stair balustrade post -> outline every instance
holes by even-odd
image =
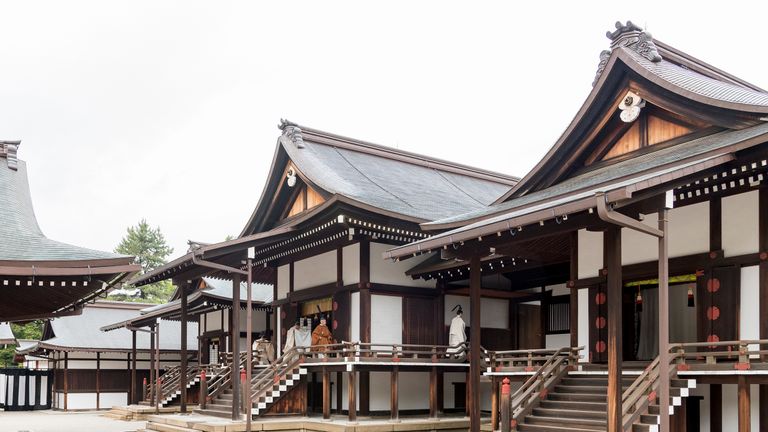
[[[205,409],[207,400],[208,391],[208,387],[206,373],[205,369],[202,369],[200,376],[200,384],[199,401],[199,405],[201,409]]]
[[[148,390],[147,382],[147,378],[145,377],[143,378],[142,387],[142,400],[147,400],[148,398],[147,390]]]
[[[501,390],[501,399],[500,404],[501,408],[501,432],[509,432],[512,430],[516,430],[517,428],[512,429],[511,414],[511,387],[509,378],[505,377],[502,381]]]
[[[246,372],[243,368],[240,371],[241,390],[242,396],[241,395],[242,406],[242,410],[243,414],[247,414],[247,407],[250,402],[250,397],[249,393],[250,385],[247,385],[246,380]]]

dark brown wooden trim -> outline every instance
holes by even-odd
[[[480,347],[481,329],[481,293],[482,285],[481,262],[480,257],[475,254],[470,261],[470,358],[476,359],[481,357]],[[471,361],[470,366],[468,386],[469,399],[470,427],[470,432],[479,432],[481,419],[480,402],[480,376],[482,372],[478,361]]]
[[[751,426],[751,392],[750,386],[743,374],[738,377],[737,391],[738,397],[738,432],[750,432]]]
[[[393,366],[390,376],[390,388],[391,392],[390,405],[390,420],[394,422],[399,421],[399,392],[398,387],[399,379],[398,366]]]
[[[604,242],[603,249],[605,266],[607,270],[607,288],[608,330],[607,347],[608,369],[607,424],[609,432],[619,432],[623,430],[622,417],[622,288],[621,243],[621,229],[613,225],[604,232]]]
[[[136,395],[137,363],[137,350],[136,352],[137,338],[136,332],[134,329],[132,332],[132,340],[131,363],[131,376],[130,395],[129,404],[136,404],[139,400]]]
[[[360,294],[360,338],[363,343],[371,343],[371,285],[370,280],[371,274],[370,269],[370,243],[369,238],[361,238],[359,245],[360,259],[359,269],[360,271],[360,280],[359,284]],[[362,415],[368,415],[370,411],[370,374],[366,371],[361,371],[359,375],[360,411]]]
[[[427,288],[411,287],[377,283],[370,283],[370,292],[378,294],[385,294],[415,297],[426,297],[433,298],[439,295],[438,290]]]
[[[183,415],[187,413],[187,397],[186,386],[188,373],[187,368],[188,355],[187,352],[187,335],[188,329],[187,322],[188,308],[187,287],[186,283],[180,283],[177,285],[180,292],[180,308],[181,312],[180,331],[180,348],[181,352],[180,367],[180,375],[179,379],[181,384],[180,405],[180,411]],[[233,304],[239,304],[235,303],[233,300]]]
[[[710,416],[710,432],[722,432],[722,384],[710,384],[710,404],[709,408]]]
[[[717,251],[722,250],[722,202],[720,197],[716,197],[716,198],[709,200],[709,235],[710,251]]]
[[[101,376],[101,353],[97,351],[96,356],[96,387],[95,391],[96,395],[96,410],[100,409],[100,396],[101,382],[100,384]]]
[[[575,282],[578,278],[578,232],[575,231],[570,234],[570,265],[569,267],[570,279],[567,285],[570,291],[570,308],[569,312],[570,326],[570,343],[571,347],[578,347],[578,289],[575,285]]]
[[[309,288],[289,292],[286,302],[294,303],[318,298],[322,298],[331,296],[340,290],[337,286],[337,281]]]
[[[347,371],[348,383],[347,389],[348,393],[348,420],[351,422],[356,422],[357,418],[356,386],[356,372],[352,370],[348,372]]]
[[[68,362],[68,354],[66,351],[64,354],[64,406],[64,410],[68,410],[68,377],[69,373]]]
[[[768,188],[761,188],[759,191],[759,226],[758,230],[760,259],[759,270],[759,314],[760,318],[759,327],[759,331],[760,339],[768,339]],[[760,432],[768,432],[768,385],[762,384],[759,388],[759,412],[764,414],[760,415],[759,428]],[[763,356],[763,361],[768,361],[768,355]]]

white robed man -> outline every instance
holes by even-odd
[[[449,347],[447,350],[447,354],[456,354],[457,356],[466,340],[465,329],[466,325],[463,319],[463,312],[461,305],[457,305],[451,310],[456,312],[456,316],[451,321],[449,332]],[[461,356],[464,356],[463,350]]]
[[[311,345],[311,333],[308,326],[302,326],[301,320],[297,320],[293,326],[286,331],[286,342],[283,348],[283,353],[297,346],[302,347],[307,347]]]

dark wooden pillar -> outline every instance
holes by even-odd
[[[149,328],[150,328],[149,339],[150,337],[150,364],[149,389],[149,394],[148,401],[150,405],[155,401],[154,396],[156,379],[155,374],[155,340],[154,333],[156,325],[152,324]]]
[[[100,408],[100,391],[101,385],[100,387],[101,372],[100,361],[101,359],[100,352],[97,352],[96,355],[96,409],[99,410]]]
[[[371,302],[372,302],[370,290],[370,242],[368,238],[363,238],[360,242],[360,281],[359,285],[360,291],[360,338],[362,343],[371,343]],[[370,412],[370,373],[367,371],[360,371],[359,378],[360,411],[362,415],[368,415]]]
[[[570,266],[568,287],[570,291],[569,317],[570,321],[570,347],[578,347],[578,290],[575,285],[575,281],[578,280],[578,232],[575,231],[570,234]]]
[[[337,413],[340,414],[342,413],[343,397],[343,390],[342,386],[343,380],[343,372],[336,372],[336,397]]]
[[[322,383],[323,387],[322,391],[323,417],[325,420],[330,419],[331,407],[331,402],[330,379],[330,373],[325,366],[323,367],[322,376],[323,381]]]
[[[155,414],[159,414],[160,403],[162,396],[162,386],[160,385],[160,358],[161,354],[160,343],[160,319],[158,319],[156,324],[155,335],[154,335],[156,340],[155,347],[156,351],[155,360],[156,360],[155,367],[155,377],[157,381],[156,384],[157,384],[155,395]]]
[[[138,399],[136,396],[137,362],[137,347],[136,349],[137,341],[137,337],[136,330],[132,330],[132,339],[131,362],[131,374],[130,397],[129,404],[138,404]]]
[[[64,410],[66,411],[68,408],[68,377],[69,373],[68,368],[68,352],[64,352],[64,380],[63,378],[64,384]]]
[[[739,375],[737,388],[738,392],[738,432],[750,432],[751,428],[751,422],[750,415],[751,403],[750,386],[746,379],[746,375]]]
[[[187,368],[188,367],[187,360],[188,356],[187,347],[187,315],[188,311],[187,286],[184,282],[177,284],[180,291],[180,307],[181,321],[180,336],[181,340],[180,343],[181,356],[180,361],[180,376],[179,380],[181,393],[180,396],[180,412],[183,414],[187,413],[187,401],[186,386],[188,373]]]
[[[763,187],[759,191],[759,250],[760,254],[759,275],[759,310],[760,316],[759,331],[760,339],[768,339],[768,188]],[[768,385],[763,384],[759,386],[759,428],[760,432],[768,432]],[[762,361],[768,361],[768,355],[764,355]],[[760,347],[760,349],[765,349],[765,347]]]
[[[621,254],[621,229],[616,226],[611,226],[604,233],[604,258],[607,274],[608,340],[607,344],[608,362],[607,420],[608,432],[622,432],[622,277]]]
[[[357,418],[357,412],[356,389],[356,374],[354,369],[347,373],[348,383],[348,420],[351,422],[356,422]]]
[[[491,411],[492,415],[491,420],[491,428],[495,431],[499,429],[499,392],[498,379],[495,377],[491,377],[491,387],[492,395]]]
[[[399,379],[398,374],[398,366],[393,366],[391,374],[391,389],[390,412],[391,410],[390,420],[394,422],[399,422],[399,396],[398,383]]]
[[[480,347],[481,327],[481,298],[480,294],[481,290],[481,270],[480,257],[477,255],[473,255],[470,261],[470,321],[471,319],[470,329],[471,333],[470,338],[470,380],[468,384],[468,388],[470,403],[470,432],[480,432],[480,382],[481,368],[479,362],[481,358]]]
[[[230,330],[232,357],[231,378],[233,395],[232,408],[232,420],[238,420],[240,417],[240,369],[239,365],[240,351],[240,332],[239,327],[240,305],[240,274],[232,274],[233,306],[230,312]]]
[[[433,419],[437,418],[438,414],[438,399],[437,395],[438,391],[438,375],[436,367],[432,367],[430,370],[429,401],[429,417]]]
[[[722,432],[722,384],[710,384],[710,432]]]

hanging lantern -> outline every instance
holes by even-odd
[[[693,307],[695,306],[695,302],[694,295],[692,287],[689,287],[687,293],[687,299],[688,307]]]
[[[642,312],[643,299],[641,293],[640,287],[638,287],[636,299],[635,298],[636,310],[638,312]]]

